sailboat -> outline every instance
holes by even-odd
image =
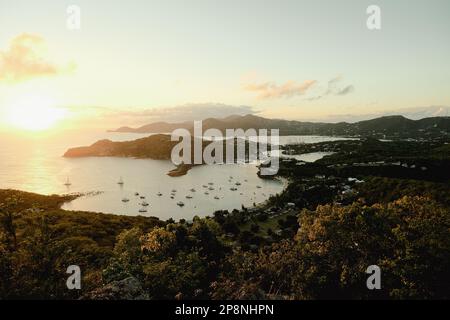
[[[148,210],[144,207],[143,207],[139,209],[139,213],[146,213],[147,211]]]
[[[64,185],[67,186],[71,186],[71,183],[68,176],[66,182]]]
[[[119,185],[123,185],[124,183],[123,179],[121,176],[118,183]]]

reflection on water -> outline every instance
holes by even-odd
[[[295,159],[300,161],[309,162],[314,162],[326,156],[334,154],[334,152],[313,152],[311,153],[307,153],[299,155],[283,155],[284,158],[288,158]]]
[[[259,179],[256,174],[257,168],[253,165],[227,165],[199,166],[194,168],[185,176],[172,178],[165,174],[174,166],[168,161],[108,157],[102,158],[97,157],[69,159],[61,157],[69,147],[84,145],[89,145],[98,140],[107,138],[116,141],[133,140],[149,134],[127,134],[100,132],[74,132],[47,137],[22,137],[0,134],[0,188],[9,188],[44,194],[83,193],[102,191],[99,195],[82,197],[64,205],[63,209],[92,211],[130,215],[149,215],[167,219],[171,217],[175,219],[185,218],[189,219],[196,215],[203,216],[212,214],[215,210],[224,209],[231,210],[263,202],[272,194],[280,193],[285,185],[280,181]],[[291,141],[312,142],[324,141],[325,137],[314,138],[313,137],[282,137],[282,143]],[[134,193],[139,193],[149,204],[146,212],[139,212],[143,200]],[[66,178],[70,178],[71,186],[65,186]],[[116,184],[122,176],[125,185]],[[184,203],[183,207],[176,205],[180,200]],[[122,198],[129,198],[130,202],[122,202]],[[172,189],[174,194],[171,200]],[[237,187],[236,191],[230,190]]]
[[[141,137],[144,135],[132,134],[124,134],[101,132],[89,132],[85,133],[73,132],[69,133],[42,137],[38,136],[22,136],[12,135],[5,133],[0,133],[0,188],[9,188],[44,194],[58,194],[68,192],[64,185],[68,175],[72,179],[73,171],[80,167],[76,163],[62,157],[67,148],[82,145],[89,145],[98,140],[103,139],[110,139],[116,141],[133,140]],[[88,191],[85,189],[77,191]]]
[[[294,135],[296,136],[290,135],[292,136],[279,136],[279,143],[280,145],[303,144],[307,144],[325,142],[331,141],[350,140],[357,140],[360,138],[348,138],[340,137],[320,136],[316,136],[312,135],[308,136],[300,135]],[[275,141],[269,139],[271,138],[264,138],[250,137],[249,140],[254,141],[266,142],[275,143]]]
[[[91,197],[83,197],[65,205],[64,208],[70,210],[84,210],[133,215],[139,214],[140,204],[145,200],[149,205],[145,214],[157,216],[166,219],[172,217],[176,219],[185,218],[189,219],[196,215],[202,216],[209,215],[220,209],[240,209],[242,205],[247,206],[264,201],[272,194],[280,192],[284,186],[281,182],[259,179],[256,174],[257,168],[252,165],[222,165],[200,166],[193,168],[187,175],[173,178],[166,174],[173,166],[169,161],[113,158],[97,158],[93,159],[85,159],[74,169],[71,190],[77,190],[81,183],[85,189],[87,185],[89,190],[101,190],[105,193]],[[118,185],[119,175],[123,177],[124,185]],[[89,181],[89,173],[97,172],[94,178]],[[183,208],[176,205],[180,200],[184,203]],[[128,203],[121,202],[125,198],[130,199]],[[237,187],[237,191],[229,190],[233,187]],[[134,195],[139,192],[139,196]]]

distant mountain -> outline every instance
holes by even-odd
[[[444,133],[449,134],[450,130],[450,117],[434,117],[417,120],[412,120],[398,115],[388,116],[352,123],[343,122],[335,123],[311,122],[306,122],[275,119],[269,119],[253,115],[247,115],[243,116],[230,116],[222,119],[214,118],[210,118],[203,120],[203,130],[214,128],[221,130],[223,133],[227,129],[235,129],[240,128],[246,130],[252,128],[257,130],[262,129],[279,129],[281,135],[362,135],[396,137],[415,137],[419,135],[429,134],[436,135]],[[179,128],[183,128],[193,132],[193,122],[171,123],[161,122],[157,122],[137,128],[121,127],[114,132],[155,133],[167,133]]]
[[[363,121],[381,117],[398,115],[400,114],[409,119],[414,120],[419,120],[424,118],[437,117],[450,117],[450,106],[428,106],[426,107],[403,108],[395,111],[383,111],[375,113],[369,114],[351,114],[329,115],[323,118],[316,120],[307,120],[309,121],[332,122],[330,123],[345,122],[354,123],[358,121]]]
[[[413,120],[400,116],[386,116],[379,118],[358,122],[352,125],[352,129],[362,134],[368,134],[374,132],[383,132],[387,134],[399,134],[401,133],[414,134],[418,132],[450,132],[450,117],[438,117],[426,118],[418,120]]]
[[[187,127],[193,123],[191,122],[174,123],[160,122],[155,122],[135,129],[128,127],[122,127],[116,130],[113,131],[116,132],[125,132],[148,133],[166,133],[171,132],[176,129],[182,127]]]
[[[418,120],[431,117],[450,117],[450,107],[446,106],[431,106],[427,107],[421,107],[402,109],[398,112],[400,113],[406,117],[413,120]],[[387,115],[393,115],[391,114],[384,114]]]
[[[226,129],[234,129],[241,128],[245,130],[250,128],[259,129],[273,129],[278,128],[286,134],[299,134],[300,131],[306,133],[310,131],[314,131],[316,127],[327,126],[331,124],[322,123],[302,122],[285,120],[269,119],[249,114],[244,116],[234,115],[222,119],[214,118],[210,118],[204,119],[202,125],[204,130],[212,128],[218,129],[222,131]],[[178,128],[183,128],[192,132],[193,130],[194,123],[190,121],[190,122],[173,123],[159,122],[153,123],[136,128],[122,127],[116,130],[112,132],[145,133],[155,133],[170,132]]]

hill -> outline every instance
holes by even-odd
[[[63,156],[70,158],[96,156],[100,157],[105,156],[136,157],[134,158],[149,158],[163,160],[170,159],[171,151],[174,146],[179,142],[171,140],[169,135],[158,134],[132,141],[118,142],[114,142],[110,140],[100,140],[89,146],[78,147],[69,149]]]
[[[203,120],[203,130],[214,128],[221,130],[223,133],[227,129],[234,129],[241,128],[245,130],[252,128],[257,130],[262,129],[280,129],[280,135],[338,135],[355,136],[364,135],[394,137],[407,137],[411,138],[421,135],[440,135],[443,133],[448,135],[450,130],[450,117],[434,117],[417,120],[412,120],[399,115],[395,116],[387,116],[354,123],[341,122],[337,123],[307,122],[303,122],[291,120],[273,119],[269,119],[253,115],[247,115],[243,116],[230,116],[222,119],[214,118],[210,118]],[[162,122],[156,122],[138,128],[122,127],[114,131],[116,132],[155,133],[170,132],[178,128],[183,128],[193,132],[193,122],[170,123]]]

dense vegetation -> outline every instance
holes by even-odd
[[[333,298],[337,299],[356,298],[448,298],[450,277],[448,272],[450,248],[449,219],[448,210],[425,198],[417,197],[405,197],[392,203],[369,206],[359,202],[346,206],[335,206],[331,205],[319,206],[313,211],[304,210],[300,215],[300,227],[294,239],[285,240],[255,253],[247,252],[238,252],[228,257],[219,280],[214,286],[213,298],[263,298],[316,299]],[[365,287],[365,270],[369,264],[377,264],[383,271],[384,290],[372,292]]]
[[[135,227],[148,230],[165,224],[154,218],[132,217],[86,212],[67,212],[59,209],[59,205],[69,199],[58,196],[43,196],[11,190],[0,190],[0,298],[75,298],[79,293],[68,291],[65,283],[67,266],[74,264],[78,265],[83,269],[84,290],[90,290],[101,285],[101,271],[112,256],[112,251],[118,235],[125,230]]]
[[[226,241],[223,229],[227,227],[212,218],[196,219],[192,222],[163,223],[153,219],[140,217],[127,217],[80,212],[70,213],[55,209],[42,212],[24,212],[7,215],[18,202],[17,198],[3,199],[2,208],[0,258],[0,295],[4,298],[106,298],[141,297],[155,299],[194,298],[242,299],[267,298],[287,299],[338,298],[449,298],[450,268],[450,220],[449,209],[430,198],[406,196],[391,202],[368,205],[361,200],[347,206],[321,205],[314,210],[303,210],[299,215],[296,236],[250,250]],[[372,264],[378,264],[383,271],[383,290],[372,292],[365,288],[365,269]],[[81,291],[70,291],[65,288],[66,268],[72,264],[80,265],[83,271],[83,287]],[[133,295],[119,291],[107,291],[108,287],[130,277],[137,279],[140,289]]]

